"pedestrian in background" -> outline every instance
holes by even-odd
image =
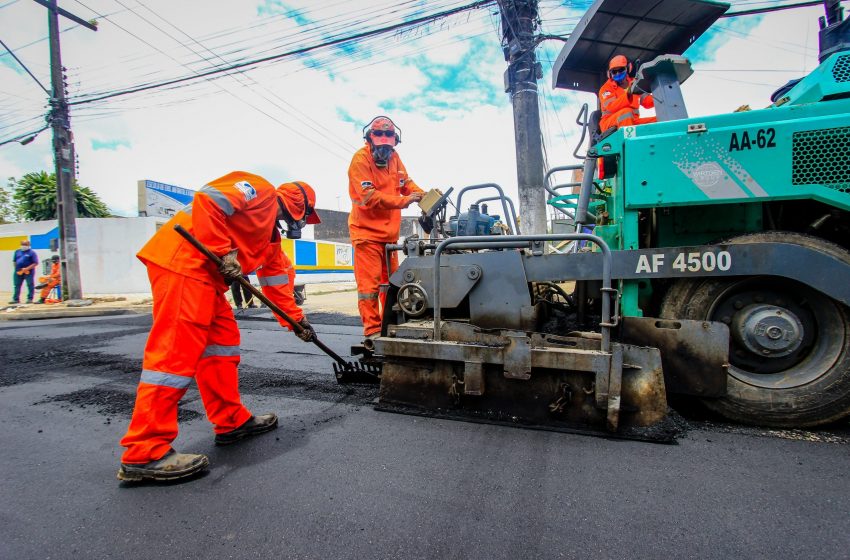
[[[35,274],[34,270],[39,262],[37,254],[31,248],[30,240],[25,239],[21,241],[21,248],[14,252],[13,259],[15,269],[14,278],[14,287],[12,300],[8,303],[13,304],[20,304],[20,293],[23,283],[26,282],[28,291],[27,299],[26,303],[33,303],[34,291],[34,278]]]
[[[244,286],[238,282],[234,281],[230,286],[232,296],[235,308],[240,309],[243,305],[243,299],[246,308],[257,308],[258,306],[253,300],[253,294]],[[247,281],[250,281],[248,276],[244,274],[243,278]]]
[[[34,303],[38,304],[45,304],[51,292],[56,287],[61,285],[61,272],[60,257],[54,254],[51,258],[51,270],[48,276],[38,278],[40,283],[40,284],[35,287],[41,290],[39,300]],[[50,303],[54,303],[56,301],[52,299]]]

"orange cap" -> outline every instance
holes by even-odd
[[[613,57],[609,63],[609,70],[616,68],[625,68],[628,66],[628,62],[627,58],[623,55],[617,55]]]
[[[306,224],[317,224],[322,222],[315,210],[316,197],[313,188],[305,182],[295,181],[296,182],[284,183],[277,187],[276,191],[293,219],[298,220],[303,219],[307,210],[305,206],[305,193],[307,199],[306,201],[311,211],[306,220]]]

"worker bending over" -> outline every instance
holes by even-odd
[[[61,284],[61,272],[60,257],[54,254],[51,258],[51,269],[50,274],[46,277],[40,277],[39,280],[40,284],[36,287],[41,287],[40,295],[40,299],[35,303],[40,304],[44,304],[51,291]]]
[[[233,172],[207,184],[195,194],[192,202],[161,227],[136,256],[147,266],[153,294],[153,324],[144,351],[143,368],[132,419],[121,444],[126,448],[118,475],[119,480],[166,480],[190,475],[207,467],[206,455],[176,453],[170,445],[178,434],[177,406],[194,377],[206,412],[214,427],[216,445],[227,444],[276,428],[278,420],[276,414],[253,415],[240,401],[237,367],[240,360],[240,336],[233,312],[224,295],[230,281],[255,270],[264,294],[304,328],[299,337],[308,341],[316,335],[293,296],[295,274],[290,261],[282,251],[278,220],[286,221],[289,233],[320,220],[315,212],[315,193],[307,183],[285,183],[276,189],[262,177],[244,172]],[[219,269],[173,229],[178,223],[224,261]],[[281,325],[290,328],[281,318]]]
[[[635,125],[656,122],[656,117],[639,117],[639,107],[654,108],[654,101],[650,93],[637,94],[633,92],[635,81],[629,74],[631,63],[622,55],[617,55],[612,58],[609,64],[608,75],[609,79],[604,83],[599,92],[599,101],[602,114],[600,121],[601,133],[615,126],[619,128]]]
[[[348,171],[350,196],[353,206],[349,218],[350,237],[354,250],[354,271],[358,295],[358,307],[366,338],[379,336],[381,328],[381,309],[385,305],[386,293],[379,289],[381,284],[388,284],[388,279],[398,266],[397,253],[391,252],[389,267],[386,259],[385,250],[387,244],[398,242],[402,209],[421,199],[424,193],[410,178],[395,149],[400,140],[400,132],[389,117],[380,116],[374,118],[363,130],[363,137],[366,144],[354,154]]]

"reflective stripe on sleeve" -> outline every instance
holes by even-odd
[[[227,216],[232,216],[235,210],[234,210],[233,206],[229,200],[222,192],[215,188],[207,185],[197,191],[205,194],[211,198]]]
[[[213,356],[240,356],[240,345],[234,345],[230,346],[222,345],[208,345],[205,349],[202,358]]]
[[[375,292],[376,293],[364,293],[358,292],[358,300],[367,300],[378,299],[379,297],[379,293]]]
[[[179,389],[186,389],[192,381],[192,377],[150,370],[142,370],[141,382],[152,385],[164,386]]]
[[[192,204],[190,203],[181,209],[181,211],[189,215],[193,214],[192,213]]]
[[[623,120],[636,118],[633,112],[627,112],[620,115],[617,119],[618,123],[623,121]]]
[[[270,276],[264,277],[258,276],[258,281],[261,286],[270,286],[289,285],[289,275],[277,275],[275,276]]]

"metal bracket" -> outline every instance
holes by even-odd
[[[616,432],[618,428],[621,402],[622,377],[623,367],[623,349],[621,345],[614,344],[612,350],[609,373],[608,388],[607,411],[607,429],[611,432]]]
[[[509,334],[505,337],[510,341],[503,351],[504,377],[512,379],[519,379],[526,380],[530,379],[532,366],[531,361],[531,349],[530,340],[526,335],[522,334],[518,335]]]
[[[483,363],[479,362],[472,362],[468,361],[464,363],[464,395],[480,396],[484,394],[484,384]]]
[[[610,322],[601,322],[600,326],[612,328],[618,326],[620,318],[620,300],[621,296],[619,290],[612,288],[601,288],[600,291],[604,293],[608,293],[613,296],[611,320]]]

